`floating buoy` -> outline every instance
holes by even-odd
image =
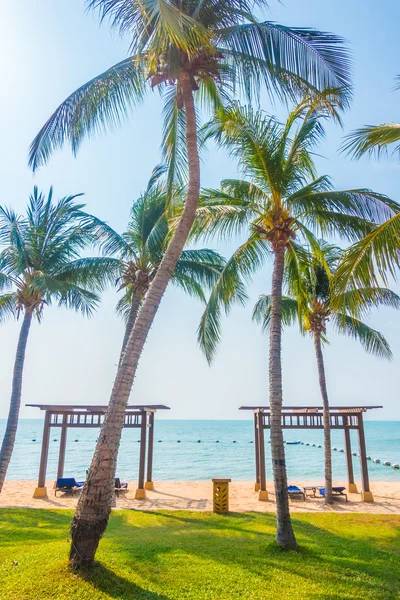
[[[367,460],[371,460],[371,456],[368,455],[366,458]]]
[[[320,444],[319,443],[318,448],[322,448],[322,445]]]
[[[316,444],[312,444],[312,447],[316,447]]]
[[[342,448],[338,450],[339,452],[343,453],[344,451],[344,449]]]
[[[52,440],[55,442],[58,440],[56,438]]]
[[[136,441],[138,442],[139,443],[140,443],[140,439]]]
[[[36,438],[35,438],[31,440],[33,441],[31,442],[36,442]]]
[[[219,440],[216,440],[216,443],[219,443]]]
[[[352,456],[357,456],[357,452],[352,452]]]
[[[381,460],[380,462],[380,459],[376,458],[374,460],[373,458],[373,463],[378,464],[380,464]]]
[[[383,464],[385,466],[391,466],[391,462],[389,461],[384,461]]]
[[[162,441],[163,440],[158,440],[158,443],[161,443]]]
[[[397,463],[393,464],[392,463],[392,468],[395,469],[400,469],[400,465]]]
[[[177,440],[177,443],[181,443],[181,440]]]
[[[307,446],[310,446],[310,444],[308,443],[304,444]]]
[[[201,440],[198,440],[197,443],[201,443]]]
[[[253,443],[253,440],[252,440],[248,443]]]
[[[233,440],[233,443],[237,443],[236,440]]]
[[[338,450],[337,447],[333,447],[333,451],[337,451]]]
[[[78,442],[78,439],[73,440],[76,442]]]
[[[304,445],[304,442],[302,441],[299,443],[302,445]]]

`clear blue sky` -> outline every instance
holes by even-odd
[[[85,142],[76,160],[67,149],[56,154],[34,178],[27,167],[27,151],[30,141],[58,104],[75,88],[126,56],[128,42],[111,33],[107,25],[99,26],[96,16],[84,12],[84,0],[17,0],[2,4],[0,26],[0,136],[2,147],[0,166],[0,201],[22,212],[34,183],[46,190],[52,183],[58,196],[84,191],[88,210],[122,231],[127,222],[131,204],[145,185],[153,166],[158,162],[161,126],[159,94],[155,93],[121,130]],[[242,404],[268,403],[268,341],[250,321],[251,309],[259,294],[270,290],[270,265],[255,278],[248,309],[235,309],[224,324],[224,337],[215,364],[209,369],[197,346],[196,331],[202,308],[200,304],[169,288],[146,345],[131,398],[131,402],[166,403],[172,408],[169,418],[240,418],[237,408]],[[116,292],[107,292],[98,314],[89,321],[69,311],[46,309],[42,325],[34,324],[28,346],[23,391],[23,403],[108,403],[124,328],[114,312]],[[400,119],[400,92],[393,92],[394,76],[400,72],[398,33],[400,6],[397,0],[378,2],[353,1],[287,0],[281,4],[272,0],[268,19],[294,26],[311,26],[345,36],[354,55],[355,100],[345,119],[345,131],[362,125]],[[385,408],[375,418],[400,418],[398,395],[398,367],[400,359],[400,315],[383,309],[369,321],[389,338],[396,358],[391,364],[366,355],[356,342],[330,335],[331,345],[325,352],[331,404],[383,404]],[[343,132],[331,126],[326,140],[321,146],[320,172],[332,176],[337,187],[369,187],[400,200],[400,164],[394,160],[350,162],[336,153]],[[283,343],[284,391],[286,404],[320,403],[312,341],[293,330],[285,332]],[[1,326],[0,363],[0,418],[7,415],[14,356],[20,324],[12,323]],[[237,174],[236,166],[217,150],[210,150],[202,170],[203,186],[217,186],[221,178]],[[285,110],[280,106],[272,107],[262,98],[262,107],[283,117]],[[214,245],[227,255],[234,245]],[[35,412],[23,408],[22,416],[40,416]]]

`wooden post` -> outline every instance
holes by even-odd
[[[46,410],[44,423],[42,443],[40,465],[38,481],[38,485],[34,492],[33,497],[38,498],[47,497],[46,477],[48,454],[50,431],[50,423],[51,413]]]
[[[140,448],[139,471],[138,487],[136,491],[135,498],[138,499],[142,499],[146,498],[146,494],[144,486],[145,469],[146,449],[147,420],[147,413],[144,409],[141,414],[141,429]]]
[[[259,437],[258,433],[257,414],[258,413],[254,412],[254,436],[255,450],[256,472],[255,491],[259,491],[260,489],[260,471],[259,448]]]
[[[345,447],[346,455],[347,470],[348,482],[348,493],[357,493],[357,487],[354,481],[354,475],[352,457],[351,448],[351,444],[350,431],[348,428],[348,417],[344,416],[343,418],[344,432]]]
[[[149,426],[148,447],[147,470],[147,479],[145,483],[145,489],[154,490],[154,484],[152,478],[153,457],[154,441],[154,413],[152,410],[149,414]]]
[[[67,420],[68,416],[66,412],[63,415],[61,432],[60,441],[59,456],[57,474],[57,479],[63,477],[64,472],[65,456],[67,436]]]
[[[361,464],[362,488],[361,497],[363,502],[374,502],[374,500],[371,490],[370,492],[368,470],[366,455],[366,450],[365,437],[362,412],[357,415],[357,416],[359,447],[360,460]]]
[[[268,500],[268,493],[266,489],[266,478],[265,455],[265,446],[264,433],[262,413],[260,410],[257,414],[258,435],[259,441],[259,465],[260,481],[259,500]]]

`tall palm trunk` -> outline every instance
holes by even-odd
[[[326,382],[324,362],[321,344],[321,336],[320,332],[314,332],[314,345],[316,354],[320,389],[323,403],[324,444],[325,464],[325,503],[330,505],[333,501],[332,488],[332,461],[330,419],[329,410],[329,405]]]
[[[24,316],[20,332],[17,348],[13,374],[12,389],[8,418],[5,432],[0,453],[0,492],[1,492],[11,458],[14,446],[17,431],[20,408],[21,400],[23,371],[28,337],[32,319],[32,310],[25,310]]]
[[[269,379],[271,422],[271,448],[277,515],[277,526],[276,541],[282,548],[296,548],[297,544],[291,522],[287,489],[287,478],[281,417],[283,396],[282,389],[281,342],[282,322],[282,289],[284,269],[285,246],[279,243],[274,252],[274,264],[272,280],[270,336],[269,361]]]
[[[122,345],[120,357],[119,364],[121,364],[125,351],[127,344],[129,338],[135,323],[143,297],[142,293],[140,291],[136,291],[132,297],[131,306],[129,312],[128,320],[126,326],[124,337]]]
[[[111,509],[117,456],[124,419],[125,412],[140,356],[159,305],[181,254],[195,218],[200,192],[200,167],[197,143],[196,116],[192,89],[189,73],[181,72],[179,79],[186,119],[186,140],[188,159],[189,182],[184,210],[155,277],[149,289],[127,343],[125,354],[118,370],[107,411],[86,481],[71,526],[72,542],[70,552],[70,562],[77,567],[90,564],[93,560],[101,537],[106,527]]]

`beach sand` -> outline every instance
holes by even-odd
[[[155,482],[153,491],[146,490],[146,498],[142,500],[135,500],[136,482],[129,482],[129,492],[121,492],[116,499],[116,509],[149,510],[175,510],[208,511],[212,510],[212,482]],[[362,503],[360,494],[349,494],[347,504],[344,498],[338,498],[331,507],[325,506],[322,498],[307,498],[305,502],[297,499],[290,501],[291,512],[344,512],[389,513],[400,514],[400,482],[376,482],[371,484],[375,503]],[[54,496],[53,481],[47,483],[48,498],[36,499],[32,497],[36,485],[36,481],[6,481],[0,496],[0,507],[53,508],[75,508],[80,493],[74,495],[57,493],[57,497]],[[259,501],[252,482],[231,482],[230,487],[230,511],[235,512],[255,511],[260,512],[275,512],[273,485],[268,482],[269,501]],[[308,483],[300,482],[299,487]],[[339,483],[335,482],[336,485],[346,485]],[[359,492],[362,487],[358,485]]]

